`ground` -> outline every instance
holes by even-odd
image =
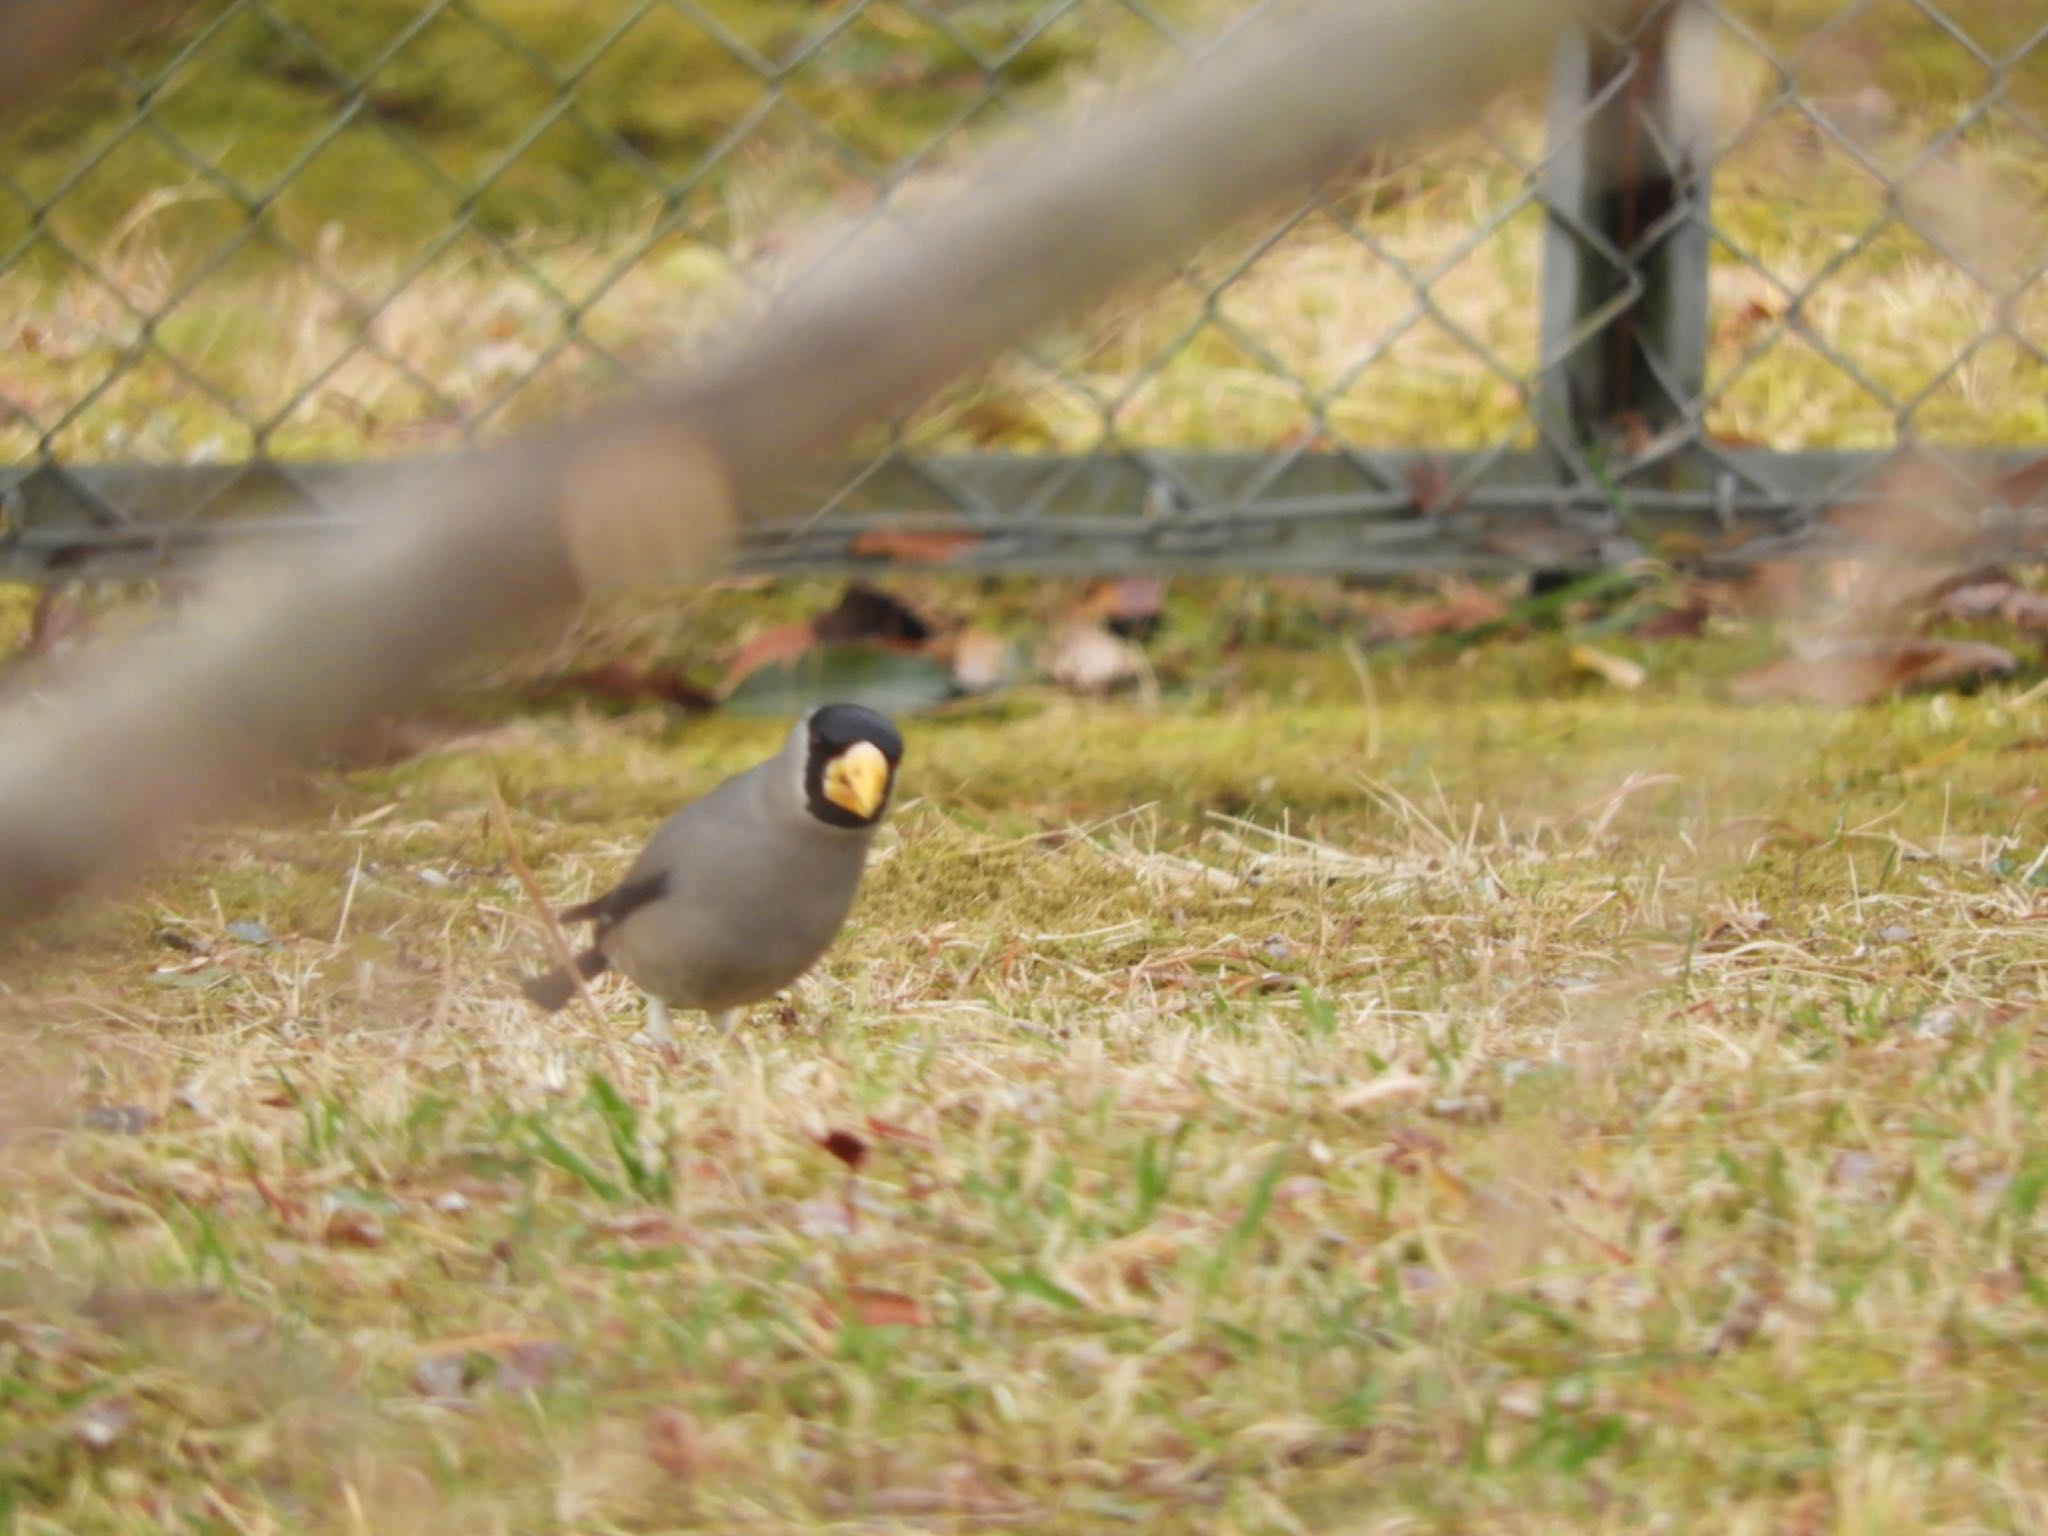
[[[788,0],[705,0],[694,8],[599,0],[477,0],[427,11],[418,0],[271,0],[233,8],[137,110],[139,89],[96,77],[0,133],[0,456],[161,461],[385,457],[504,433],[667,370],[805,258],[814,224],[860,215],[894,179],[912,201],[1036,114],[1081,114],[1161,66],[1161,34],[1124,0],[996,0],[819,7]],[[1712,313],[1703,421],[1719,438],[1786,449],[1888,447],[1903,424],[1950,443],[2012,445],[2048,441],[2048,59],[2032,0],[1947,0],[1948,27],[1908,0],[1734,0],[1714,12]],[[908,426],[912,446],[946,451],[1295,446],[1312,435],[1367,448],[1527,443],[1538,334],[1546,89],[1535,78],[1446,133],[1382,147],[1318,210],[1285,202],[1191,256],[1186,277],[1155,281],[949,392]],[[1138,11],[1194,29],[1239,7],[1228,0],[1151,0]],[[144,76],[180,55],[165,41],[139,51]],[[366,69],[373,84],[359,102],[344,82]]]
[[[659,597],[587,617],[564,646],[472,677],[385,761],[282,786],[267,814],[190,837],[139,886],[58,914],[0,954],[0,1532],[55,1534],[865,1531],[2048,1532],[2048,1321],[2042,672],[1849,710],[1731,703],[1727,682],[1782,648],[1770,625],[1725,613],[1699,638],[1647,641],[1598,604],[1454,645],[1371,646],[1377,595],[1316,583],[1175,584],[1141,691],[1099,700],[1026,686],[911,720],[904,791],[843,940],[789,999],[669,1057],[634,1048],[629,994],[546,1018],[513,989],[547,954],[520,867],[560,906],[614,878],[663,813],[773,748],[781,722],[522,691],[518,675],[648,654],[705,682],[750,634],[830,600],[818,586]],[[238,7],[126,138],[136,93],[92,81],[0,139],[0,460],[356,458],[485,438],[666,368],[800,256],[808,221],[870,207],[873,178],[988,97],[1086,111],[1146,31],[1125,4],[1084,3],[1007,65],[984,71],[931,18],[994,50],[1040,13],[1024,0],[823,8],[780,0],[664,5],[580,80],[581,111],[503,156],[625,4],[466,0],[406,41],[331,143],[353,73],[420,14],[411,0]],[[1838,0],[1750,0],[1721,8],[1709,431],[1774,448],[1886,446],[1906,423],[1949,441],[2026,446],[2048,440],[2047,47],[2001,62],[2039,27],[2034,0],[1950,0],[1970,45],[1908,0],[1874,0],[1830,32]],[[917,448],[1480,445],[1527,433],[1542,219],[1524,183],[1543,141],[1540,82],[1441,140],[1392,147],[1239,275],[1271,226],[1235,231],[1159,282],[954,390],[907,429]],[[1037,643],[1071,591],[902,579],[917,604]],[[701,184],[662,194],[760,99],[762,72],[682,19],[690,11],[788,58],[787,104]],[[993,109],[921,163],[912,194],[1014,120]],[[1635,692],[1571,662],[1574,643],[1647,667]],[[1155,15],[1198,20],[1211,0],[1152,0]],[[0,589],[10,648],[29,600]]]
[[[1400,656],[1331,641],[1377,598],[1315,584],[1176,587],[1145,696],[1090,701],[1029,689],[911,722],[903,793],[841,944],[787,1000],[667,1058],[630,1046],[633,1000],[604,984],[601,1018],[533,1013],[510,985],[546,953],[490,806],[499,787],[519,856],[558,905],[613,877],[664,811],[772,748],[781,723],[466,694],[459,731],[429,753],[292,787],[266,820],[200,835],[138,890],[52,921],[8,959],[3,1004],[20,1047],[0,1215],[1,1499],[21,1532],[866,1530],[2028,1532],[2048,1526],[2044,962],[2039,676],[1848,711],[1726,703],[1723,681],[1774,642],[1734,620],[1698,641],[1600,641],[1651,669],[1633,694],[1571,669],[1562,633]],[[687,664],[817,592],[747,592],[594,619],[578,644],[646,643]],[[1061,592],[933,585],[921,600],[1030,618]]]

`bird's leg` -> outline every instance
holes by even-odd
[[[711,1012],[708,1016],[710,1023],[722,1039],[729,1039],[741,1017],[742,1009],[729,1009]]]
[[[658,1048],[672,1047],[679,1044],[666,1003],[660,998],[649,994],[646,998],[646,1023],[631,1039],[631,1043]]]

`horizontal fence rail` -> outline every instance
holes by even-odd
[[[1619,26],[1587,23],[1557,45],[1547,87],[1505,95],[1460,131],[1377,149],[1341,176],[1175,265],[1108,311],[1037,339],[779,498],[739,542],[739,565],[773,572],[855,567],[889,558],[878,530],[917,531],[947,563],[975,570],[1311,569],[1360,574],[1596,565],[1652,554],[1712,564],[1842,547],[1863,508],[1930,490],[1988,555],[2037,556],[2048,432],[2048,24],[2031,1],[1664,0]],[[1230,48],[1245,7],[1192,0],[857,0],[827,9],[769,0],[242,0],[167,12],[157,31],[0,134],[0,575],[36,580],[142,575],[223,538],[327,534],[402,461],[466,454],[527,423],[660,379],[700,336],[776,306],[836,244],[919,214],[969,144],[1029,145],[1087,77],[1119,78]]]

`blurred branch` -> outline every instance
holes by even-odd
[[[444,665],[508,633],[525,632],[587,594],[630,582],[702,578],[721,566],[741,517],[856,426],[912,404],[971,365],[1263,202],[1343,167],[1381,137],[1440,119],[1478,99],[1510,66],[1537,67],[1565,0],[1331,0],[1245,33],[1146,104],[992,162],[972,189],[920,215],[864,228],[752,329],[675,386],[414,481],[329,547],[246,553],[219,571],[211,592],[169,633],[97,658],[55,694],[0,727],[0,922],[32,918],[69,893],[134,867],[172,832],[424,691]],[[65,11],[66,20],[29,23],[55,49],[71,32],[71,7],[12,3],[11,20]],[[74,2],[77,13],[104,16],[112,7]]]

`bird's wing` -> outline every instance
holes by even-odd
[[[596,920],[601,932],[623,920],[634,912],[664,896],[669,888],[670,878],[667,872],[660,871],[626,881],[596,899],[562,911],[558,916],[565,924]]]

